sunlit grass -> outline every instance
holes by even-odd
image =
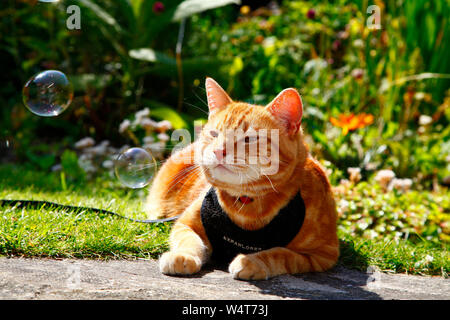
[[[82,209],[74,211],[52,207],[47,205],[39,209],[0,207],[0,254],[11,256],[66,257],[85,258],[155,258],[162,252],[167,249],[167,237],[170,227],[170,223],[162,224],[146,224],[134,222],[111,215],[95,213],[88,209]],[[75,185],[69,185],[69,190],[63,191],[57,174],[46,174],[2,167],[0,171],[0,179],[2,187],[0,194],[0,199],[35,200],[43,200],[67,205],[108,210],[130,218],[141,219],[147,218],[142,209],[145,192],[136,191],[119,188],[115,191],[107,182],[103,185],[94,183]],[[29,177],[35,175],[35,182]]]
[[[375,266],[381,270],[387,272],[427,275],[439,275],[447,278],[450,270],[450,255],[448,250],[448,246],[440,246],[426,240],[414,244],[404,240],[395,241],[391,240],[386,240],[382,241],[365,239],[354,237],[340,233],[341,245],[341,251],[340,264],[352,268],[365,271],[369,265]]]

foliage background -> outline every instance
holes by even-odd
[[[450,28],[448,20],[450,10],[448,1],[375,1],[381,10],[381,30],[366,27],[368,1],[286,1],[266,7],[249,6],[248,12],[235,4],[188,17],[182,52],[182,78],[178,74],[175,49],[179,30],[179,22],[170,22],[179,1],[163,1],[163,12],[154,11],[155,1],[63,1],[53,4],[22,0],[18,1],[3,1],[0,8],[0,26],[1,102],[0,135],[14,144],[14,158],[20,161],[30,161],[46,170],[56,163],[64,148],[70,148],[81,137],[92,136],[97,140],[107,139],[118,145],[132,143],[118,133],[118,125],[134,112],[145,107],[152,109],[152,116],[192,128],[192,120],[205,117],[206,106],[202,87],[204,76],[215,76],[234,98],[264,105],[285,87],[296,87],[301,91],[305,104],[304,127],[318,156],[325,158],[342,170],[355,165],[371,171],[390,166],[400,177],[416,177],[429,187],[433,178],[441,180],[449,174],[448,158],[450,148],[449,107],[450,62],[448,58]],[[68,75],[75,88],[75,98],[69,111],[55,119],[36,118],[23,107],[21,89],[29,77],[45,69],[59,69]],[[346,135],[330,123],[330,117],[363,112],[374,115],[376,119],[372,125]],[[66,7],[74,3],[81,7],[81,30],[66,29]],[[431,123],[421,126],[419,120],[421,115],[432,117]],[[45,154],[54,154],[56,158],[45,161]],[[143,47],[153,51],[138,53]]]

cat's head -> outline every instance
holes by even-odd
[[[301,97],[296,90],[291,88],[283,90],[275,99],[266,106],[261,106],[240,102],[234,102],[215,80],[206,78],[206,90],[209,109],[209,116],[208,121],[204,126],[197,144],[196,157],[196,162],[200,164],[208,181],[215,187],[226,190],[232,194],[238,195],[243,193],[254,196],[275,188],[279,184],[286,183],[297,165],[306,159],[307,150],[302,137],[301,122],[303,110]]]

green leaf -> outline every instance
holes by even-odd
[[[139,16],[139,12],[141,8],[140,8],[142,4],[143,0],[131,0],[131,4],[134,15],[137,17]]]
[[[163,53],[159,52],[156,51],[150,48],[141,48],[139,49],[133,49],[129,51],[129,54],[132,58],[145,61],[154,62],[160,62],[166,64],[172,65],[176,65],[176,60],[173,58]]]
[[[244,65],[243,61],[241,57],[238,56],[234,58],[234,59],[229,70],[229,74],[230,76],[234,76],[241,72],[243,70],[244,66]]]
[[[230,4],[235,4],[240,5],[241,1],[239,0],[207,0],[209,1],[201,0],[185,0],[178,6],[173,16],[172,21],[179,21],[192,15],[198,13],[208,10],[224,6]]]
[[[89,0],[79,0],[80,3],[86,7],[90,9],[104,22],[115,29],[116,32],[122,33],[124,32],[123,30],[114,17],[113,17],[99,6],[93,2]]]
[[[165,10],[161,13],[155,13],[153,9],[154,1],[146,0],[139,5],[138,15],[136,13],[137,21],[137,29],[135,34],[133,34],[133,44],[130,48],[140,47],[144,47],[152,43],[157,36],[161,34],[167,34],[167,29],[171,21],[178,3],[176,0],[168,0],[164,1]]]
[[[64,180],[62,180],[63,189],[65,190],[64,185],[67,178],[74,181],[81,181],[85,179],[85,173],[83,169],[79,166],[77,154],[73,151],[69,150],[65,150],[61,157],[61,163],[62,169],[61,174],[64,174]]]
[[[54,155],[50,154],[46,155],[37,155],[30,151],[26,151],[26,155],[31,162],[36,165],[41,169],[44,170],[48,170],[54,165],[55,161],[56,160]]]
[[[428,12],[425,17],[425,24],[426,28],[425,29],[427,33],[427,41],[428,48],[430,51],[433,47],[435,43],[436,25],[435,17],[434,17],[432,13]]]
[[[137,19],[134,11],[133,4],[129,1],[131,0],[119,0],[118,2],[118,6],[121,13],[121,16],[125,17],[127,19],[125,19],[128,25],[128,29],[127,27],[129,33],[135,32],[136,28]]]

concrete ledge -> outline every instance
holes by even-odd
[[[198,275],[187,277],[174,277],[162,275],[159,271],[156,261],[129,261],[119,260],[107,261],[66,259],[62,260],[10,258],[0,258],[0,299],[202,299],[229,299],[234,300],[257,299],[445,299],[450,300],[450,280],[439,277],[429,277],[387,274],[376,272],[370,274],[339,267],[325,273],[309,274],[292,276],[288,275],[279,276],[267,281],[256,281],[248,282],[235,280],[224,270],[213,269],[210,265]]]

